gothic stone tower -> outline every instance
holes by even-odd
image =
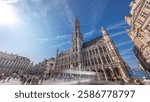
[[[59,76],[67,78],[71,78],[73,76],[72,75],[77,77],[81,76],[81,75],[76,73],[82,72],[82,76],[82,77],[86,77],[89,73],[94,73],[94,78],[93,80],[97,79],[98,80],[111,80],[109,81],[115,80],[121,78],[126,78],[128,77],[127,72],[127,68],[126,64],[122,59],[113,42],[106,30],[102,27],[101,29],[102,35],[99,36],[95,38],[85,42],[83,42],[83,35],[80,31],[80,25],[77,17],[76,16],[74,28],[74,32],[72,34],[72,45],[71,49],[68,50],[63,52],[62,51],[58,51],[56,56],[55,71],[58,75]]]
[[[74,57],[76,58],[74,58],[76,62],[75,62],[73,66],[76,67],[81,67],[81,50],[83,43],[83,35],[84,34],[80,33],[80,26],[77,16],[76,18],[74,27],[74,31],[72,37],[72,53],[74,53]]]

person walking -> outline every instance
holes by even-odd
[[[33,77],[29,75],[28,79],[27,77],[27,81],[26,85],[30,85],[32,78]]]

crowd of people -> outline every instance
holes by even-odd
[[[43,84],[43,81],[45,81],[49,78],[47,76],[43,75],[44,76],[40,75],[41,76],[33,75],[21,74],[13,73],[9,75],[4,74],[6,73],[1,73],[0,76],[0,82],[4,82],[2,83],[7,82],[8,82],[12,79],[13,80],[19,80],[22,86],[23,85],[36,85]]]
[[[5,74],[6,73],[1,73],[0,76],[0,82],[8,82],[12,79],[13,80],[19,80],[21,85],[42,85],[43,83],[43,81],[45,81],[49,79],[50,79],[50,77],[46,75],[33,75],[21,74],[13,73],[9,75]],[[120,80],[116,80],[112,82],[115,82],[121,85],[147,85],[147,84],[144,79],[131,78],[127,79],[120,78]],[[54,79],[53,81],[55,81]],[[99,82],[98,80],[97,82]]]

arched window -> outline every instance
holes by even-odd
[[[98,49],[95,49],[96,54],[98,54]]]
[[[103,63],[105,64],[106,62],[106,60],[104,56],[102,56]]]
[[[101,60],[99,56],[98,59],[99,64],[101,64]]]
[[[106,52],[106,49],[103,45],[103,51]]]
[[[100,46],[99,49],[100,53],[103,53],[102,48]]]
[[[94,58],[95,63],[97,66],[98,63],[96,58]]]
[[[87,60],[87,65],[90,66],[90,62],[91,61]]]
[[[90,49],[90,55],[92,55],[92,51]]]
[[[105,70],[108,80],[112,80],[113,74],[112,76],[112,71],[108,68]]]
[[[94,49],[93,51],[92,49],[93,55],[95,55]]]
[[[108,63],[111,63],[110,59],[108,55],[106,55],[106,56]]]
[[[87,62],[83,63],[86,65],[84,66],[87,66]]]
[[[91,59],[92,65],[94,65],[94,61],[95,60]]]

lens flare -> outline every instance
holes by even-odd
[[[11,24],[17,21],[15,14],[15,13],[11,7],[11,6],[8,5],[4,3],[0,2],[0,25],[9,24]]]

